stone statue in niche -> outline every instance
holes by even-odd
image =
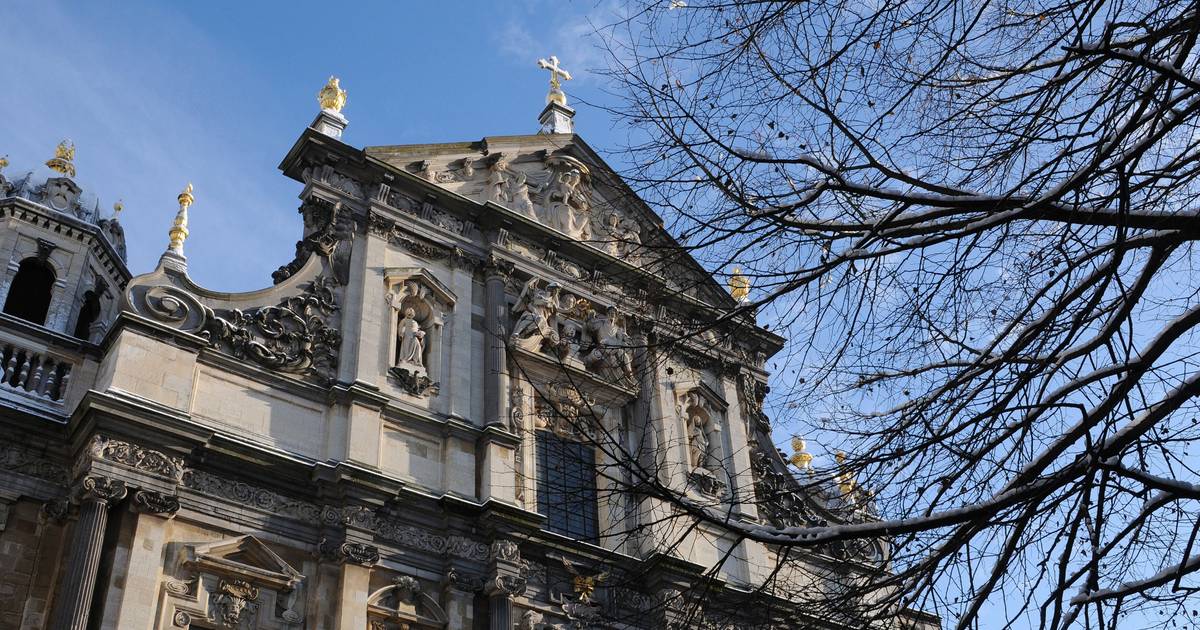
[[[693,467],[711,471],[716,469],[718,465],[717,459],[714,455],[709,419],[694,409],[689,412],[688,421],[690,432],[690,445],[691,463]]]
[[[426,334],[415,320],[415,310],[411,308],[405,308],[398,326],[398,351],[397,366],[410,366],[416,369],[424,370],[424,338]]]
[[[592,349],[583,359],[588,368],[603,378],[628,386],[633,384],[635,375],[633,370],[632,359],[628,347],[628,338],[626,334],[616,322],[617,312],[615,307],[610,306],[602,313],[593,314],[587,323],[587,330],[596,341]]]
[[[557,346],[561,340],[557,328],[557,314],[558,298],[561,286],[551,281],[545,289],[537,288],[540,281],[536,278],[531,278],[525,285],[512,311],[519,316],[510,335],[510,342],[520,348],[531,351],[539,351],[545,346]]]
[[[432,309],[418,298],[400,293],[388,293],[386,299],[390,307],[397,313],[394,363],[389,371],[399,382],[404,391],[411,395],[419,397],[437,394],[440,388],[439,383],[432,380],[428,373],[427,340],[428,330],[436,323]]]

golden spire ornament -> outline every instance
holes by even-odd
[[[748,300],[751,285],[749,278],[746,277],[739,266],[735,266],[732,274],[728,281],[729,290],[732,297],[739,302],[744,302]]]
[[[336,113],[340,113],[344,107],[347,101],[347,92],[339,87],[339,79],[335,76],[330,76],[325,86],[318,92],[317,96],[320,107],[324,110],[328,110]]]
[[[842,451],[838,451],[835,456],[839,468],[844,468],[835,477],[839,488],[843,495],[848,496],[852,495],[856,489],[856,481],[849,471],[844,470],[845,464],[847,457],[846,453]]]
[[[3,155],[5,156],[0,156],[0,170],[2,170],[9,165],[8,155]]]
[[[545,100],[548,104],[555,103],[565,107],[567,106],[567,102],[565,94],[561,88],[560,78],[564,80],[572,80],[572,77],[568,71],[560,67],[558,58],[552,54],[548,60],[544,59],[539,59],[537,63],[539,68],[550,71],[550,89]]]
[[[120,215],[123,210],[123,200],[118,199],[113,205],[113,220],[118,220]]]
[[[802,438],[797,436],[792,438],[791,443],[793,454],[790,459],[790,463],[797,468],[810,474],[812,473],[812,463],[814,456],[806,451],[806,441]]]
[[[70,177],[75,177],[76,171],[73,161],[75,154],[75,146],[67,140],[63,140],[57,146],[55,152],[55,156],[46,162],[46,166],[55,171]]]
[[[188,209],[194,201],[193,187],[190,181],[185,188],[177,197],[179,208],[169,233],[169,244],[168,251],[182,257],[184,242],[189,234],[188,227]]]

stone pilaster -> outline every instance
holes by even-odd
[[[80,485],[80,516],[76,524],[57,603],[53,622],[50,627],[54,630],[85,630],[95,588],[103,541],[110,507],[125,497],[127,490],[123,482],[99,476],[85,477]]]
[[[152,598],[157,589],[162,556],[167,534],[167,523],[178,511],[180,504],[177,496],[143,489],[132,493],[130,503],[132,532],[127,542],[128,554],[116,554],[108,586],[100,590],[107,595],[99,628],[148,628],[147,609],[152,606]]]
[[[484,268],[485,278],[485,314],[484,319],[486,342],[484,354],[484,423],[488,425],[496,424],[507,426],[504,409],[507,380],[506,336],[507,326],[507,302],[505,298],[505,285],[507,277],[512,268],[510,264],[493,258]]]

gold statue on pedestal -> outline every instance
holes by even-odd
[[[69,177],[73,177],[77,174],[73,161],[75,154],[75,146],[67,140],[64,140],[56,146],[55,156],[46,162],[46,166],[55,171],[63,174]]]
[[[344,107],[347,101],[347,92],[339,87],[339,79],[335,76],[330,76],[325,86],[319,91],[317,96],[319,104],[322,109],[340,113]]]
[[[750,280],[742,272],[740,267],[735,266],[728,282],[729,290],[733,298],[739,302],[745,302],[748,298],[751,286]]]

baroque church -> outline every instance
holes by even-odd
[[[549,630],[573,628],[847,628],[855,620],[811,611],[800,594],[833,588],[886,564],[886,544],[785,551],[735,535],[723,522],[774,527],[851,522],[871,516],[852,480],[815,492],[797,482],[812,456],[789,463],[774,446],[763,405],[767,361],[785,342],[738,308],[746,282],[724,287],[679,248],[658,218],[573,130],[573,113],[559,85],[567,76],[554,57],[540,63],[553,79],[538,133],[441,144],[354,147],[343,142],[345,93],[334,78],[318,93],[320,111],[280,163],[283,175],[299,182],[303,231],[294,256],[262,290],[234,294],[193,284],[185,253],[189,209],[203,191],[183,190],[158,268],[137,277],[128,271],[119,204],[109,213],[75,182],[74,147],[63,142],[45,168],[11,179],[0,170],[0,251],[8,260],[0,282],[0,629],[160,629]],[[901,609],[896,628],[936,628],[937,618]]]

